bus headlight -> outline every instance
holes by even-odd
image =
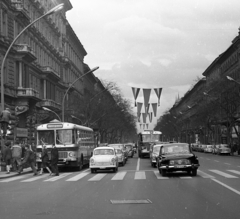
[[[69,152],[68,156],[69,154],[69,157],[76,157],[76,153],[74,152]]]

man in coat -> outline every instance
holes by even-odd
[[[10,172],[11,165],[12,161],[12,157],[11,144],[8,140],[5,144],[5,146],[3,154],[3,159],[6,163],[6,166],[7,172],[5,173],[9,174]]]
[[[17,139],[12,147],[12,159],[13,171],[15,171],[20,168],[22,155],[23,154],[22,152],[22,148],[18,140]]]
[[[51,164],[52,172],[55,173],[56,176],[59,176],[58,163],[59,156],[58,155],[58,150],[55,145],[56,144],[53,144],[51,152]]]
[[[7,108],[1,112],[0,117],[1,128],[3,131],[3,136],[5,139],[6,133],[7,135],[7,130],[11,116],[10,110],[11,109]]]

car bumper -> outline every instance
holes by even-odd
[[[197,168],[201,165],[197,164],[192,164],[190,165],[174,165],[176,166],[164,165],[160,166],[159,169],[170,171],[179,171],[186,170],[199,169]]]

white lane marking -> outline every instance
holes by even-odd
[[[198,175],[199,175],[203,178],[215,178],[215,177],[204,172],[200,170],[198,170]]]
[[[240,171],[232,170],[227,170],[230,172],[240,175]]]
[[[239,195],[240,195],[240,191],[237,190],[219,181],[215,179],[211,179],[214,181],[219,184],[232,191]]]
[[[192,177],[188,176],[184,176],[186,177],[180,177],[178,178],[185,179],[192,179]]]
[[[44,181],[44,182],[51,181],[56,181],[69,175],[73,173],[63,173],[58,176],[55,176],[49,179],[45,180]]]
[[[232,164],[227,163],[223,163],[227,165],[231,165]]]
[[[127,172],[119,172],[110,180],[123,180],[123,179],[125,176]]]
[[[89,181],[99,181],[108,174],[98,174],[88,180]]]
[[[214,160],[216,162],[220,162],[218,160]]]
[[[238,178],[238,177],[231,175],[221,171],[217,170],[208,170],[210,171],[225,177],[228,178]]]
[[[139,171],[140,165],[140,158],[138,158],[137,164],[136,171]]]
[[[1,182],[9,182],[21,179],[25,178],[31,175],[29,174],[25,175],[22,175],[18,176],[5,179],[0,181]]]
[[[67,180],[65,181],[76,181],[84,177],[90,173],[88,172],[83,172],[85,173],[81,173],[71,178],[70,178]]]
[[[134,179],[136,180],[141,179],[146,179],[146,177],[145,172],[141,171],[140,172],[136,172],[135,175]]]
[[[169,179],[169,177],[162,177],[159,172],[160,171],[154,171],[154,173],[158,180],[159,179]]]
[[[49,176],[49,174],[43,174],[45,175],[36,176],[32,176],[34,177],[21,181],[22,182],[30,182],[35,181],[39,179],[44,178]]]

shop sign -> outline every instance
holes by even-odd
[[[16,128],[16,137],[28,137],[28,129],[26,128]]]

